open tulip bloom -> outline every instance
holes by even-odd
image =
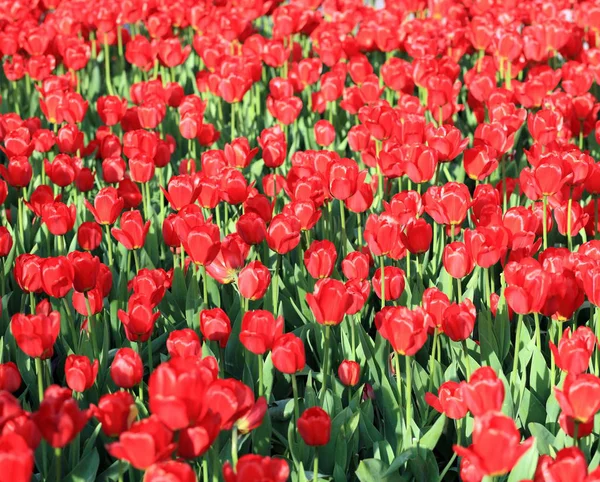
[[[599,482],[600,351],[600,1],[508,2],[343,0],[169,0],[143,1],[0,0],[0,481],[229,482],[340,481]]]

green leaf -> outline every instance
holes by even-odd
[[[421,438],[419,442],[419,446],[428,449],[433,450],[437,444],[445,427],[446,420],[446,416],[442,414],[430,429]]]
[[[79,464],[71,471],[67,477],[62,480],[67,482],[93,482],[96,480],[96,476],[99,466],[99,457],[97,449],[95,449],[81,460]]]
[[[365,459],[360,462],[355,474],[360,482],[372,482],[376,481],[381,482],[402,482],[405,480],[398,473],[392,473],[388,474],[389,468],[383,461],[375,459]]]
[[[555,437],[544,425],[537,423],[532,422],[528,424],[528,428],[531,434],[535,437],[537,451],[541,454],[548,455],[553,455],[553,451],[552,447],[555,442]]]
[[[532,479],[536,469],[539,456],[535,443],[531,448],[521,457],[511,472],[507,481],[508,482],[519,482],[523,480]]]

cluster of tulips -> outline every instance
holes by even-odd
[[[477,0],[187,0],[0,0],[0,481],[21,482],[281,482],[328,481],[600,482],[600,162],[600,5],[599,1],[493,2]]]

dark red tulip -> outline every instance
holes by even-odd
[[[468,339],[474,328],[477,314],[476,309],[471,300],[466,298],[460,303],[453,303],[444,311],[441,324],[442,330],[452,341],[460,341]]]
[[[49,296],[56,298],[64,298],[73,287],[74,272],[72,264],[67,257],[61,256],[52,258],[48,258],[43,261],[40,268],[41,271],[42,285],[44,292]]]
[[[92,387],[95,382],[99,366],[98,360],[94,360],[94,363],[90,362],[89,358],[85,356],[75,355],[69,355],[65,362],[65,376],[68,387],[74,391],[81,393]]]
[[[7,362],[0,365],[0,390],[4,390],[12,393],[16,391],[20,388],[22,382],[21,378],[20,373],[17,366],[14,362]]]
[[[304,369],[305,365],[305,350],[303,341],[298,337],[292,333],[288,333],[281,336],[276,339],[273,345],[272,354],[272,361],[276,369],[285,374],[294,374]]]
[[[297,422],[297,428],[299,433],[306,445],[311,446],[321,446],[326,445],[329,443],[331,432],[331,420],[328,414],[320,407],[313,407],[304,411]]]
[[[313,241],[309,248],[304,252],[304,265],[311,276],[316,279],[329,277],[333,271],[337,257],[337,252],[335,246],[331,241],[324,240],[322,241]]]
[[[349,360],[345,360],[338,366],[338,376],[340,380],[345,386],[350,387],[357,385],[360,379],[360,366],[357,362]]]
[[[384,271],[385,281],[384,279],[385,297],[385,301],[398,300],[404,291],[405,285],[405,274],[402,269],[392,266],[385,266]],[[378,298],[382,299],[382,294],[381,290],[382,286],[381,275],[381,267],[375,271],[372,281],[373,288]]]
[[[137,410],[132,395],[126,391],[117,391],[117,392],[106,394],[101,397],[97,406],[92,406],[93,415],[101,423],[104,434],[110,437],[114,437],[118,436],[129,428],[137,416]]]
[[[227,344],[231,331],[231,321],[225,312],[220,308],[213,308],[215,309],[203,310],[200,313],[200,329],[202,334],[206,340],[211,341],[218,342],[223,349]]]
[[[94,222],[83,222],[79,227],[77,231],[77,241],[80,248],[86,251],[92,251],[96,249],[100,246],[102,239],[102,231],[100,226]]]

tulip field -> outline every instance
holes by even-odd
[[[600,1],[360,0],[0,0],[0,482],[600,482]]]

